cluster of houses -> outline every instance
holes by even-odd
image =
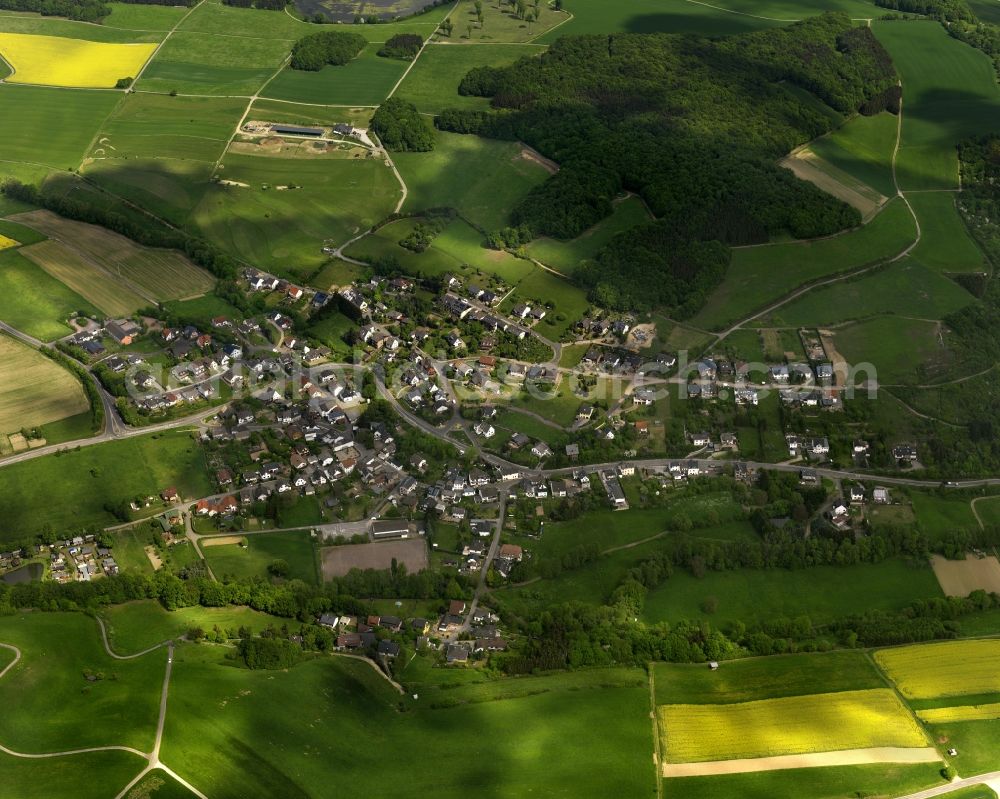
[[[142,335],[143,331],[140,325],[130,319],[112,319],[107,321],[102,325],[92,323],[75,333],[67,339],[68,343],[78,347],[91,357],[99,357],[105,354],[108,348],[106,344],[112,343],[122,346],[129,346]]]
[[[60,583],[64,583],[76,581],[87,582],[98,576],[112,576],[119,573],[119,568],[111,549],[95,543],[95,536],[90,534],[61,541],[49,547],[39,547],[40,553],[49,552],[49,570],[52,579]]]

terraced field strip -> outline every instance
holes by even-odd
[[[1000,703],[986,703],[988,704],[935,708],[916,711],[918,718],[928,724],[936,724],[960,722],[990,720],[1000,718]]]
[[[664,762],[669,763],[687,763],[814,753],[888,746],[922,748],[927,746],[929,740],[892,689],[868,689],[761,700],[734,704],[700,705],[677,704],[661,706],[658,711]]]
[[[1000,693],[1000,670],[997,665],[1000,654],[1000,639],[954,641],[906,646],[882,650],[875,654],[875,660],[896,684],[902,694],[909,699],[923,699],[970,694]]]
[[[50,240],[21,249],[20,253],[32,261],[53,277],[81,296],[108,316],[127,316],[137,309],[148,304],[148,300],[127,288],[123,283],[116,282],[109,274],[59,242]]]
[[[88,411],[89,403],[77,378],[50,359],[8,336],[0,335],[0,433],[8,433],[55,421]]]
[[[118,79],[137,75],[157,48],[157,44],[141,43],[107,43],[53,36],[0,32],[0,53],[15,72],[6,78],[6,82],[65,87],[94,88],[114,88]]]
[[[215,279],[206,271],[198,267],[178,251],[142,247],[125,237],[97,226],[62,218],[48,211],[40,210],[17,215],[11,219],[46,234],[52,240],[68,243],[86,259],[130,285],[135,294],[148,295],[147,299],[162,301],[197,296],[212,289]]]
[[[663,764],[662,777],[716,776],[720,775],[807,768],[898,763],[927,763],[940,761],[940,754],[932,747],[877,747],[869,748],[810,753],[805,754],[677,764]]]

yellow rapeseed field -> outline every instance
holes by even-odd
[[[901,692],[909,699],[925,699],[946,696],[1000,692],[1000,670],[997,665],[1000,654],[1000,640],[965,640],[907,646],[883,650],[876,653],[875,660],[896,683]]]
[[[987,703],[989,704],[936,708],[917,711],[918,718],[930,724],[1000,719],[1000,703]]]
[[[14,247],[18,246],[19,242],[0,234],[0,250],[8,249]]]
[[[15,71],[6,80],[11,83],[41,84],[66,87],[113,88],[120,78],[135,76],[156,49],[156,44],[124,44],[104,43],[59,37],[13,33],[0,33],[0,53]]]
[[[796,754],[876,747],[927,747],[928,743],[919,726],[893,691],[886,689],[863,690],[790,697],[733,704],[709,705],[668,705],[658,708],[663,757],[668,764]]]

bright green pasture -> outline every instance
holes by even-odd
[[[937,739],[946,739],[948,748],[953,747],[960,753],[953,761],[955,767],[970,775],[996,770],[996,754],[1000,745],[1000,719],[982,721],[958,722],[939,724],[928,726],[929,733]]]
[[[933,540],[940,538],[960,529],[973,530],[978,527],[968,498],[941,496],[935,494],[915,491],[909,494],[920,529]],[[990,501],[977,503],[976,510],[981,514]]]
[[[391,212],[399,195],[399,183],[381,159],[324,157],[314,159],[286,158],[228,153],[221,174],[224,179],[249,184],[245,187],[211,185],[191,220],[207,236],[236,255],[264,268],[277,270],[283,274],[301,275],[311,272],[326,261],[321,247],[328,242],[341,244],[360,233]],[[294,185],[299,188],[279,190],[275,186]]]
[[[187,7],[178,6],[142,5],[130,3],[109,2],[105,4],[111,9],[111,13],[101,21],[104,27],[128,30],[170,31],[189,11]]]
[[[19,758],[0,753],[0,774],[3,780],[4,796],[8,799],[106,799],[122,790],[146,765],[146,761],[135,754],[123,751],[102,751],[84,754],[40,759]],[[154,794],[149,799],[172,799],[167,796]]]
[[[825,325],[882,314],[896,314],[933,319],[940,318],[976,301],[972,295],[956,283],[924,265],[915,258],[908,258],[855,279],[842,281],[814,290],[778,309],[771,318],[772,323],[791,326]]]
[[[907,197],[920,223],[922,235],[921,241],[913,251],[913,256],[923,264],[946,273],[975,272],[989,271],[983,255],[969,234],[955,204],[955,194],[948,192],[912,193]]]
[[[15,250],[0,251],[0,318],[17,329],[41,340],[50,341],[69,334],[73,330],[64,322],[68,317],[82,311],[87,314],[99,313],[88,302]]]
[[[202,550],[217,579],[223,579],[228,576],[239,578],[257,577],[268,578],[268,565],[277,560],[285,560],[289,566],[289,579],[299,579],[311,584],[317,581],[316,561],[309,531],[268,534],[256,534],[245,536],[249,546],[245,548],[236,544],[217,546],[206,546],[203,542]]]
[[[874,22],[873,31],[889,52],[901,77],[903,86],[903,115],[902,144],[896,163],[898,183],[903,190],[958,188],[958,167],[956,145],[965,138],[997,129],[1000,125],[1000,91],[997,87],[993,65],[985,54],[949,36],[944,27],[936,21]]]
[[[888,316],[857,323],[837,331],[835,341],[838,350],[848,362],[853,364],[870,363],[876,367],[879,383],[907,383],[918,382],[918,369],[948,356],[939,339],[939,324],[931,321],[904,319],[900,317]]]
[[[279,626],[282,620],[243,606],[230,606],[214,608],[194,606],[167,612],[156,600],[141,600],[122,604],[109,606],[101,612],[116,654],[129,654],[184,635],[193,627],[199,627],[210,633],[216,625],[224,632],[232,631],[235,638],[240,627],[247,627],[259,632],[272,624]]]
[[[21,662],[0,681],[0,698],[6,710],[0,719],[0,736],[5,746],[27,753],[61,751],[92,746],[124,745],[148,752],[153,745],[166,657],[165,651],[157,651],[129,661],[113,660],[104,650],[96,621],[80,613],[19,613],[0,618],[0,641],[17,646],[22,652]],[[97,678],[88,681],[87,674]]]
[[[291,50],[292,40],[205,35],[182,29],[174,33],[164,44],[147,68],[137,85],[138,90],[167,93],[175,91],[181,94],[250,96],[257,92],[279,68]]]
[[[410,192],[403,210],[416,211],[439,207],[454,207],[474,223],[488,230],[500,228],[507,223],[510,210],[532,188],[545,180],[548,174],[542,166],[522,156],[521,144],[491,140],[472,135],[437,132],[435,150],[428,153],[397,153],[392,156]]]
[[[8,466],[0,470],[0,509],[5,520],[1,540],[16,540],[39,532],[47,525],[60,532],[80,529],[87,524],[111,525],[118,521],[105,508],[105,504],[118,505],[137,496],[156,495],[166,487],[175,486],[184,496],[206,496],[213,489],[207,478],[204,456],[199,446],[188,433],[172,432],[138,437],[83,447],[77,450],[48,455]],[[58,503],[51,500],[56,490],[59,496]]]
[[[896,140],[898,118],[887,111],[870,117],[859,115],[852,118],[831,133],[809,143],[809,149],[829,163],[871,187],[887,197],[893,196],[896,192],[892,177],[891,159]]]
[[[461,81],[472,68],[483,66],[505,66],[513,63],[523,57],[530,57],[545,51],[543,46],[532,47],[498,44],[489,46],[427,46],[397,91],[395,95],[415,104],[420,112],[437,114],[447,108],[488,108],[489,100],[484,98],[458,95],[458,88]]]
[[[915,240],[916,232],[912,216],[902,201],[895,198],[875,217],[863,227],[834,237],[810,242],[793,242],[734,249],[731,265],[721,286],[710,296],[706,305],[692,320],[692,324],[703,329],[719,329],[727,323],[746,316],[789,293],[805,283],[879,262],[894,257]]]
[[[615,235],[651,221],[649,213],[641,199],[636,196],[630,196],[615,205],[613,214],[571,241],[563,242],[545,237],[533,240],[527,247],[528,254],[548,266],[570,276],[584,260],[592,259]]]
[[[636,670],[586,672],[584,684],[572,674],[467,685],[416,700],[404,700],[367,664],[344,658],[318,657],[286,671],[258,672],[221,666],[224,651],[213,647],[183,647],[176,655],[162,756],[165,762],[183,764],[179,772],[213,799],[280,795],[289,799],[329,796],[330,763],[336,763],[337,778],[361,796],[433,795],[447,799],[476,793],[486,797],[605,797],[612,793],[633,796],[651,794],[653,779],[649,694],[643,673]],[[383,763],[406,763],[404,768],[371,768],[373,734]],[[457,740],[462,742],[463,757],[453,757]],[[409,701],[409,712],[399,713],[400,701]],[[434,708],[440,702],[454,706]]]
[[[655,704],[711,704],[734,703],[827,692],[885,688],[884,678],[864,652],[836,651],[827,653],[803,653],[770,657],[757,657],[725,662],[718,671],[712,671],[703,664],[684,664],[658,663],[654,665]]]
[[[647,594],[643,616],[647,622],[707,619],[719,622],[740,621],[748,623],[783,617],[809,616],[814,621],[828,621],[872,609],[898,609],[915,599],[941,596],[941,588],[928,564],[911,565],[900,560],[888,560],[878,564],[860,564],[849,567],[823,566],[798,570],[746,570],[709,573],[700,580],[685,572],[678,571],[667,581]],[[717,599],[717,610],[711,614],[703,612],[702,603],[709,598]]]
[[[78,167],[93,136],[123,96],[117,92],[60,89],[6,84],[0,86],[0,138],[3,142],[0,164],[0,175],[11,169],[11,161],[68,171]]]
[[[360,105],[377,106],[384,100],[403,74],[409,62],[380,57],[376,54],[381,45],[369,44],[361,53],[347,64],[340,66],[327,66],[317,72],[293,69],[288,66],[267,86],[263,94],[266,98],[324,105]]]
[[[146,43],[159,42],[163,37],[162,33],[137,30],[121,30],[114,27],[69,20],[57,17],[0,13],[0,31],[5,32],[49,36],[107,43]]]

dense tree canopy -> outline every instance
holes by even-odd
[[[434,146],[434,135],[413,104],[392,96],[376,110],[371,122],[372,128],[387,150],[396,151],[422,152],[432,150]]]
[[[423,38],[417,34],[407,33],[394,34],[387,40],[378,52],[378,56],[411,60],[416,57],[423,45]]]
[[[358,55],[368,42],[360,34],[333,31],[311,34],[300,39],[293,45],[290,65],[295,69],[311,71],[318,71],[327,65],[344,65]]]
[[[827,14],[790,26],[715,40],[667,34],[627,34],[563,37],[540,57],[525,58],[508,68],[479,67],[462,80],[459,93],[491,97],[492,111],[446,110],[436,121],[441,129],[526,142],[561,165],[558,173],[533,191],[513,210],[511,224],[532,234],[572,239],[610,213],[613,199],[623,188],[640,194],[661,222],[641,235],[646,244],[621,236],[603,256],[617,271],[591,267],[581,272],[594,294],[619,299],[619,307],[667,302],[682,305],[711,286],[710,280],[677,279],[676,269],[685,270],[704,257],[712,280],[721,279],[716,251],[684,249],[685,242],[717,240],[725,244],[759,243],[782,231],[801,238],[828,234],[860,222],[857,212],[775,165],[776,160],[797,145],[829,130],[831,122],[818,103],[802,95],[802,88],[842,114],[877,111],[898,106],[897,78],[888,55],[867,28],[855,27],[845,14]],[[660,258],[633,260],[636,248],[648,252],[652,239],[662,248]]]

